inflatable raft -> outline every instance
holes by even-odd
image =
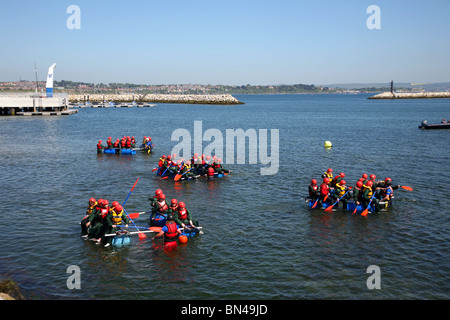
[[[331,206],[336,202],[334,201],[326,200],[322,205],[322,206],[317,205],[314,209],[325,209],[330,206]],[[389,208],[393,206],[391,201],[385,201],[383,202],[379,202],[379,203],[381,207],[381,211],[385,211]],[[353,213],[355,209],[356,205],[356,204],[353,200],[349,200],[347,204],[347,211],[351,212]],[[309,209],[313,209],[312,208],[317,200],[313,200],[308,197],[305,198],[306,205],[307,205]],[[357,207],[356,213],[362,213],[366,208],[363,204],[359,204]],[[339,203],[334,206],[333,211],[342,210],[342,204]],[[375,207],[372,203],[369,207],[369,212],[375,212]]]

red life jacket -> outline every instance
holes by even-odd
[[[121,144],[122,148],[125,148],[126,144],[126,140],[121,140]]]
[[[127,140],[126,143],[127,148],[131,148],[131,140]]]
[[[318,186],[316,185],[310,185],[310,186],[315,193],[318,189]],[[310,191],[312,190],[309,190],[309,193],[311,197],[315,196],[315,194]]]
[[[324,196],[327,195],[328,195],[329,192],[329,188],[327,184],[323,183],[322,183],[320,187],[320,194]]]
[[[114,144],[114,148],[118,148],[120,144],[120,141],[116,141]]]
[[[102,147],[101,143],[98,143],[97,145],[97,149],[102,149]]]
[[[158,211],[163,212],[167,211],[169,208],[164,199],[164,204],[162,205],[158,202],[157,201],[158,207],[159,205]]]
[[[101,218],[104,219],[108,213],[109,211],[109,209],[107,208],[99,208],[101,213],[100,214]]]
[[[107,145],[110,146],[112,145],[112,141],[111,140],[107,140]]]
[[[208,170],[207,175],[210,176],[214,176],[214,172],[215,172],[213,168],[211,167],[209,167]]]
[[[177,210],[178,216],[180,220],[186,220],[188,217],[186,208],[184,208],[180,210],[180,209]]]
[[[168,231],[164,233],[164,236],[165,242],[169,242],[176,241],[177,231],[177,224],[173,222],[174,223],[170,223],[166,224],[166,226],[168,229]]]

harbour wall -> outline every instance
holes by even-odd
[[[450,92],[431,92],[409,93],[399,93],[383,92],[385,93],[378,94],[368,98],[369,99],[417,99],[438,98],[450,98]]]
[[[86,101],[95,102],[111,101],[116,102],[140,102],[163,103],[192,104],[206,104],[229,105],[244,104],[229,94],[213,95],[200,95],[178,94],[149,94],[145,95],[133,94],[80,94],[76,95],[68,95],[69,103],[88,102]]]

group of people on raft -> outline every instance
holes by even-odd
[[[150,226],[161,226],[161,220],[164,223],[161,230],[153,239],[164,237],[164,250],[171,251],[177,247],[177,239],[181,233],[181,229],[196,229],[199,225],[198,221],[193,219],[192,214],[185,204],[185,203],[174,198],[169,202],[161,189],[156,189],[154,196],[149,198],[151,207],[152,207],[150,218]]]
[[[170,203],[166,200],[166,196],[161,189],[157,189],[153,197],[149,198],[151,207],[150,226],[155,226],[162,227],[161,230],[152,240],[158,238],[164,237],[164,249],[169,251],[177,248],[177,241],[178,237],[181,233],[181,229],[195,229],[199,226],[198,221],[193,219],[191,212],[186,207],[185,203],[172,198]],[[100,244],[105,242],[105,248],[111,245],[113,237],[106,234],[114,234],[122,230],[123,227],[127,228],[131,220],[122,206],[116,201],[112,202],[110,206],[108,199],[100,199],[90,198],[85,215],[81,222],[81,233],[88,239]],[[163,221],[162,225],[159,221]]]
[[[134,136],[130,137],[131,136],[124,136],[121,138],[117,138],[113,143],[112,137],[108,137],[106,142],[106,146],[102,144],[102,140],[99,140],[97,144],[97,153],[103,153],[104,149],[116,149],[118,152],[121,149],[125,149],[136,148],[136,141]],[[139,147],[150,152],[154,148],[151,141],[151,137],[149,135],[148,137],[144,136],[141,144]]]
[[[124,208],[116,201],[112,202],[110,206],[108,199],[100,199],[90,198],[87,210],[85,215],[81,222],[81,233],[89,239],[98,242],[96,243],[106,242],[105,246],[110,246],[113,237],[105,237],[106,234],[116,233],[120,228],[122,226],[128,227],[130,220],[126,213],[124,212]]]
[[[365,172],[362,176],[356,183],[355,187],[347,186],[345,179],[345,173],[341,172],[333,178],[333,170],[329,167],[326,172],[322,175],[323,181],[319,186],[316,179],[312,179],[308,188],[309,194],[309,198],[318,202],[317,208],[322,207],[322,203],[329,199],[333,204],[338,200],[335,206],[336,209],[341,202],[343,210],[347,211],[348,200],[353,199],[356,205],[362,204],[366,209],[370,202],[374,207],[376,212],[381,211],[380,201],[387,205],[394,197],[394,191],[400,187],[399,185],[392,185],[392,179],[388,177],[383,180],[377,180],[375,173],[368,176]]]
[[[198,178],[200,176],[212,177],[216,174],[226,174],[232,171],[223,168],[221,159],[214,155],[213,157],[203,155],[199,156],[196,152],[190,160],[186,160],[182,158],[177,160],[176,158],[176,154],[170,155],[164,155],[159,159],[158,166],[158,174],[162,176],[171,176],[179,174],[186,177],[186,180]]]

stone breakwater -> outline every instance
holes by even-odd
[[[385,93],[378,94],[368,98],[369,99],[417,99],[438,98],[450,98],[450,92],[431,92],[409,93],[399,93],[383,92]]]
[[[142,102],[163,103],[190,104],[206,104],[229,105],[244,104],[229,94],[215,95],[198,95],[176,94],[146,94],[148,95],[130,94],[126,95],[122,94],[118,95],[114,94],[80,94],[76,95],[69,95],[68,99],[70,103],[75,103],[88,101],[93,102],[111,101],[120,103],[123,102],[132,102],[134,101],[138,103]]]

